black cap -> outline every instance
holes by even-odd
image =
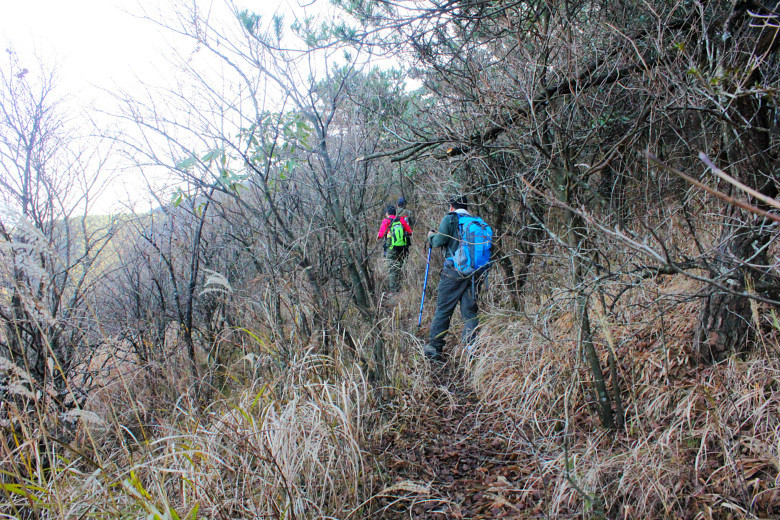
[[[468,199],[466,195],[455,195],[450,198],[448,202],[452,207],[457,208],[467,209],[468,203]]]
[[[388,205],[385,209],[385,213],[388,215],[395,215],[396,211],[396,207],[392,205]]]
[[[405,198],[402,197],[398,199],[397,206],[400,207],[405,207],[406,203]]]

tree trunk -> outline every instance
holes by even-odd
[[[773,150],[770,136],[773,129],[773,111],[764,100],[744,96],[735,103],[736,120],[746,122],[740,127],[724,126],[723,134],[725,162],[729,165],[744,163],[734,174],[738,175],[744,183],[770,198],[776,198],[778,191],[774,173],[777,155]],[[695,342],[700,360],[704,362],[720,362],[734,352],[745,352],[752,341],[754,334],[750,304],[747,297],[729,292],[713,285],[708,288],[702,303],[699,324]],[[736,210],[732,210],[729,220],[743,222],[737,226],[724,225],[718,250],[709,274],[714,281],[736,293],[744,293],[747,285],[746,276],[751,275],[757,282],[770,274],[751,266],[767,265],[766,246],[772,238],[773,228],[758,221],[751,223]],[[752,199],[751,203],[765,210],[773,209],[761,201]],[[751,84],[761,79],[757,68],[750,80]]]
[[[729,292],[713,285],[708,287],[702,303],[699,324],[695,341],[700,361],[716,363],[725,359],[733,352],[746,352],[754,336],[750,303],[747,297],[735,293],[743,293],[747,289],[746,276],[751,274],[757,277],[761,274],[746,266],[746,262],[753,264],[766,264],[766,255],[763,248],[771,237],[766,233],[759,233],[747,227],[743,227],[731,236],[723,237],[722,244],[717,253],[711,278],[720,285],[734,292]]]
[[[582,292],[578,292],[576,299],[576,314],[580,323],[580,343],[583,349],[584,355],[588,363],[593,379],[593,386],[598,406],[598,412],[603,428],[614,428],[615,424],[611,397],[607,387],[600,361],[594,344],[593,343],[588,310],[588,297]],[[581,263],[575,259],[575,263]],[[580,269],[579,264],[576,269]]]
[[[589,366],[593,382],[593,388],[598,407],[599,417],[604,428],[613,428],[615,424],[611,397],[607,387],[597,351],[593,342],[588,309],[588,297],[582,287],[584,280],[583,272],[587,269],[579,250],[582,244],[580,231],[574,227],[581,223],[574,213],[567,211],[569,217],[570,229],[568,233],[570,246],[574,257],[574,267],[573,280],[576,293],[575,302],[575,314],[580,325],[579,343],[583,350],[583,354]]]

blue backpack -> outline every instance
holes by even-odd
[[[489,265],[491,252],[493,233],[491,227],[480,218],[472,215],[458,215],[459,245],[451,259],[455,268],[461,275],[468,276]]]

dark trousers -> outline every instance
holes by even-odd
[[[478,323],[477,312],[477,298],[481,283],[481,277],[477,273],[471,277],[463,277],[453,267],[445,266],[442,270],[437,290],[437,302],[435,314],[430,329],[429,347],[425,349],[429,355],[440,356],[445,343],[445,339],[455,307],[459,302],[461,314],[464,322],[461,341],[465,345],[470,345],[474,340]]]
[[[389,288],[390,292],[399,292],[401,288],[402,269],[408,254],[408,248],[388,248],[385,254],[387,267],[389,277]]]

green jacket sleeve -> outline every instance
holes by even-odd
[[[443,218],[441,222],[437,233],[432,236],[430,242],[431,248],[435,247],[450,248],[450,246],[456,243],[455,235],[457,223],[454,222],[454,218],[458,217],[451,213]]]

